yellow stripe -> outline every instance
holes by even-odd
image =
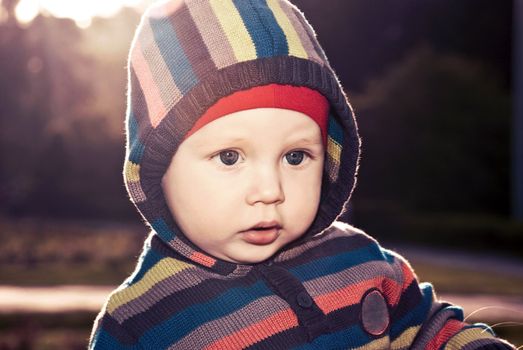
[[[140,180],[140,174],[139,176],[140,170],[140,165],[132,162],[128,160],[125,165],[125,176],[128,182],[139,182]]]
[[[275,0],[267,0],[267,4],[274,14],[277,22],[283,30],[286,37],[289,49],[289,55],[293,56],[307,59],[308,56],[305,50],[297,33],[289,19],[281,8],[279,3]]]
[[[447,343],[444,349],[447,350],[461,349],[471,342],[481,339],[487,339],[494,338],[491,333],[486,330],[482,328],[470,328],[465,330],[464,330],[459,333],[451,338]]]
[[[341,155],[342,146],[330,137],[328,137],[327,152],[335,162],[339,165],[340,163]]]
[[[254,43],[250,36],[238,11],[231,0],[211,0],[210,2],[211,6],[223,29],[232,47],[237,60],[240,62],[255,59],[256,57],[256,51]]]
[[[395,349],[410,348],[410,347],[420,328],[420,326],[414,326],[416,327],[411,327],[404,331],[396,340],[391,343],[391,349]]]
[[[141,280],[129,287],[125,286],[124,289],[115,291],[107,308],[109,312],[112,312],[120,306],[129,302],[130,301],[139,297],[161,281],[174,275],[190,267],[191,265],[172,258],[164,258],[148,271]]]
[[[357,350],[372,350],[389,349],[390,347],[390,339],[388,336],[381,338],[366,344],[364,346],[354,349]]]
[[[336,182],[338,178],[340,163],[341,154],[342,148],[336,141],[329,136],[327,144],[327,149],[326,168],[331,182]]]

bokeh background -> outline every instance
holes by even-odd
[[[512,171],[514,77],[513,47],[514,5],[513,1],[469,0],[371,0],[294,0],[311,22],[347,92],[358,117],[364,147],[359,179],[349,214],[344,218],[409,257],[421,280],[433,281],[439,294],[458,301],[479,300],[465,309],[471,320],[481,320],[493,325],[496,332],[521,346],[523,338],[523,222],[514,215]],[[127,197],[121,175],[124,156],[124,124],[127,51],[141,12],[152,1],[126,0],[113,1],[0,0],[0,300],[0,349],[85,349],[95,315],[106,292],[120,283],[132,270],[147,230]],[[77,302],[67,303],[72,294]],[[102,299],[89,303],[98,294]]]

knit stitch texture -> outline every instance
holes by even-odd
[[[151,229],[134,273],[110,295],[95,322],[89,345],[90,349],[446,349],[512,349],[511,345],[495,338],[488,326],[465,324],[461,308],[436,301],[431,285],[419,283],[409,264],[400,256],[383,248],[372,238],[354,227],[335,221],[345,209],[355,185],[360,151],[360,141],[353,113],[341,86],[310,26],[301,12],[287,0],[176,0],[160,2],[149,9],[142,18],[133,41],[129,57],[128,107],[126,116],[127,146],[124,177],[129,196]],[[190,242],[176,224],[166,204],[160,185],[161,179],[183,138],[207,110],[224,96],[270,84],[300,86],[317,91],[328,100],[330,110],[327,125],[326,155],[320,204],[316,219],[303,237],[285,247],[264,263],[245,265],[223,261],[208,254]]]

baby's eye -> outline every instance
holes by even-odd
[[[301,164],[306,154],[304,151],[294,151],[287,153],[285,156],[285,158],[290,165],[297,165]]]
[[[227,150],[220,152],[219,155],[221,161],[224,165],[231,166],[235,164],[238,160],[239,158],[239,154],[237,151],[231,150]]]

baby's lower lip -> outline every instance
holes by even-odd
[[[258,245],[267,245],[272,243],[278,238],[279,234],[279,228],[275,227],[261,230],[248,230],[242,232],[243,238],[247,243]]]

